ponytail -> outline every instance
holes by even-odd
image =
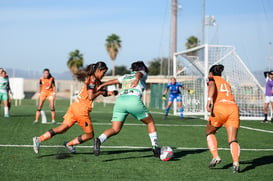
[[[97,69],[102,70],[108,70],[108,69],[107,65],[103,62],[100,61],[95,64],[90,64],[83,69],[80,69],[75,75],[76,78],[80,81],[85,81],[86,77],[91,76],[89,75],[94,75],[94,74]]]

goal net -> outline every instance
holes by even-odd
[[[206,120],[209,114],[206,110],[207,94],[207,80],[209,68],[213,65],[218,64],[223,64],[225,68],[222,75],[230,84],[237,104],[238,104],[240,112],[240,119],[254,120],[263,119],[264,95],[264,89],[260,84],[241,59],[233,46],[215,45],[210,45],[206,44],[180,52],[176,52],[173,57],[173,72],[178,81],[181,81],[185,87],[195,90],[195,94],[190,95],[186,91],[182,91],[184,112],[185,115],[203,115]],[[174,104],[174,111],[177,115],[177,109]]]

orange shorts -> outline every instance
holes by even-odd
[[[225,125],[225,127],[232,127],[239,128],[240,121],[239,120],[239,110],[237,105],[235,104],[229,104],[217,103],[213,108],[213,112],[210,116],[208,121],[210,121],[212,126],[216,127],[220,127],[223,125]]]
[[[53,100],[54,98],[54,92],[52,91],[42,91],[40,94],[39,100],[40,98],[41,101],[45,101],[48,96],[48,100]]]
[[[89,116],[89,111],[90,113],[88,106],[84,105],[81,104],[77,102],[73,102],[71,106],[68,109],[66,113],[63,118],[64,118],[63,124],[65,124],[71,127],[77,122],[80,127],[82,128],[85,133],[92,133],[93,131],[93,129],[90,117]]]

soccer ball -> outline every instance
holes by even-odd
[[[164,147],[161,147],[160,159],[163,161],[167,161],[171,159],[173,156],[173,151],[171,147],[167,146],[162,146]]]

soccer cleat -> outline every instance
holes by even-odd
[[[153,146],[152,152],[153,150],[154,157],[160,157],[160,148],[156,146],[154,148]]]
[[[34,124],[38,123],[38,120],[34,120],[33,123]]]
[[[56,124],[56,121],[54,120],[53,119],[51,123],[53,124]]]
[[[94,141],[93,152],[95,156],[99,156],[100,154],[100,150],[101,142],[99,138],[95,138]]]
[[[232,173],[239,173],[240,171],[240,167],[238,162],[237,164],[233,164],[232,171]]]
[[[273,119],[272,117],[270,123],[273,123]]]
[[[265,119],[261,122],[264,123],[268,123],[268,121],[269,120]]]
[[[5,114],[4,117],[8,118],[10,116],[7,114]]]
[[[221,159],[218,155],[218,157],[212,159],[209,164],[209,168],[213,168],[217,165],[215,164],[219,164],[221,161]]]
[[[166,120],[168,116],[169,115],[164,115],[164,120]]]
[[[40,153],[39,152],[40,145],[40,141],[38,137],[33,137],[33,149],[36,154]]]
[[[64,142],[64,146],[66,147],[69,152],[73,154],[77,152],[76,151],[75,147],[66,145],[68,144],[68,142]]]

